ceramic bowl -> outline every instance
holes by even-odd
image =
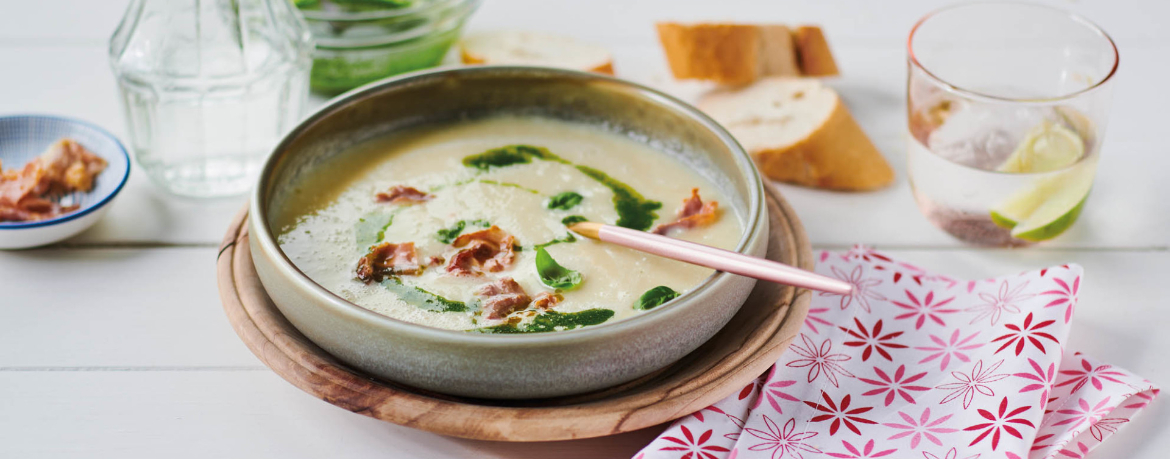
[[[599,390],[639,378],[680,359],[714,335],[738,311],[756,281],[720,272],[666,305],[622,321],[567,331],[521,335],[490,335],[438,329],[393,319],[354,305],[313,282],[290,262],[277,245],[269,216],[302,175],[313,173],[317,165],[353,144],[391,132],[432,124],[507,114],[524,114],[600,125],[644,139],[711,179],[730,200],[724,204],[746,229],[735,250],[756,256],[765,255],[768,229],[761,177],[747,154],[722,127],[687,104],[652,89],[601,75],[545,68],[477,66],[415,73],[375,83],[340,96],[306,119],[279,143],[263,170],[251,202],[249,226],[251,252],[262,284],[285,317],[310,340],[341,360],[369,374],[414,387],[457,396],[512,399],[553,397]]]
[[[60,117],[40,115],[16,115],[0,117],[0,161],[5,169],[19,168],[41,154],[52,143],[62,138],[71,138],[108,162],[108,167],[96,179],[94,187],[90,192],[65,194],[56,198],[58,202],[81,205],[79,209],[54,219],[31,222],[0,222],[0,249],[18,249],[36,247],[60,241],[80,233],[97,222],[108,209],[110,204],[126,183],[130,169],[130,159],[124,147],[113,135],[94,125],[82,121]]]

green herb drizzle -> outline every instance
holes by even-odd
[[[648,230],[659,216],[654,212],[662,207],[662,203],[647,199],[627,184],[611,177],[600,170],[588,166],[574,165],[579,171],[612,190],[614,194],[613,202],[619,217],[616,225],[643,231]],[[512,145],[489,150],[485,152],[465,157],[462,162],[466,166],[486,171],[494,167],[503,167],[531,162],[533,158],[573,165],[544,148],[525,145]]]
[[[518,184],[509,182],[501,182],[493,180],[481,179],[476,181],[485,184],[514,188],[522,190],[528,192],[532,194],[540,194],[539,190],[528,188]]]
[[[377,243],[383,239],[386,229],[392,224],[394,213],[383,211],[374,211],[359,219],[354,228],[355,241],[358,247],[363,249]]]
[[[532,158],[569,164],[569,162],[550,152],[545,148],[526,145],[510,145],[485,151],[485,152],[465,157],[462,162],[466,166],[486,171],[494,167],[502,167],[531,162]]]
[[[535,249],[542,249],[549,246],[561,243],[572,243],[578,240],[570,233],[566,233],[566,235],[560,238],[553,239],[547,242],[540,244],[534,246]]]
[[[562,225],[568,226],[577,223],[583,222],[587,222],[588,220],[586,217],[578,215],[571,215],[562,219]]]
[[[436,236],[439,241],[445,244],[449,244],[455,240],[463,231],[467,225],[474,225],[486,228],[490,227],[491,223],[482,219],[478,219],[474,220],[462,220],[458,221],[449,228],[441,229],[436,232]]]
[[[539,333],[574,329],[604,323],[615,315],[613,310],[597,308],[573,313],[561,313],[554,311],[549,311],[535,317],[531,323],[525,324],[505,324],[468,330],[474,333],[501,334],[534,333]]]
[[[397,295],[402,300],[407,303],[425,310],[436,312],[464,312],[468,310],[467,306],[464,302],[453,301],[420,288],[406,285],[399,279],[395,277],[391,277],[382,281],[381,285]]]
[[[547,209],[555,209],[568,210],[582,202],[583,196],[578,193],[571,191],[566,191],[553,196],[549,199],[546,205]]]
[[[609,176],[602,171],[586,166],[577,165],[577,169],[583,173],[611,189],[614,193],[613,202],[619,216],[616,225],[642,231],[649,230],[657,216],[654,211],[663,207],[661,202],[646,199],[630,186]]]

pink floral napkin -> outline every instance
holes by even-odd
[[[855,290],[849,297],[822,293],[815,296],[800,334],[768,373],[716,404],[677,421],[637,455],[636,459],[856,458],[995,459],[1081,458],[1125,424],[1156,397],[1160,389],[1137,375],[1064,349],[1081,282],[1082,268],[1072,264],[980,281],[962,281],[934,274],[861,246],[844,253],[821,252],[816,271],[851,282]]]

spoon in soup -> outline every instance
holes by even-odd
[[[851,284],[773,261],[659,235],[612,225],[590,222],[579,222],[567,226],[570,230],[585,237],[680,261],[761,280],[848,296],[852,291]]]

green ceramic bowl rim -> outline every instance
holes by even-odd
[[[735,179],[748,181],[748,212],[742,235],[734,251],[742,253],[756,240],[767,237],[766,231],[759,231],[761,222],[767,217],[763,179],[750,156],[725,128],[692,105],[658,90],[636,83],[596,73],[554,68],[530,66],[478,65],[430,69],[403,74],[364,85],[335,97],[312,114],[302,119],[273,149],[262,169],[250,200],[249,221],[260,230],[251,233],[251,241],[273,261],[273,267],[302,291],[311,295],[314,304],[368,323],[372,327],[436,341],[452,341],[473,345],[505,348],[526,343],[565,344],[591,341],[608,335],[634,331],[650,320],[671,320],[672,316],[685,312],[682,306],[734,274],[717,271],[678,297],[652,310],[620,321],[555,332],[524,334],[485,334],[436,328],[393,318],[367,309],[346,300],[312,280],[298,268],[279,247],[268,220],[266,207],[269,183],[276,168],[288,151],[289,144],[318,121],[351,104],[358,103],[390,86],[408,86],[416,81],[449,75],[485,73],[517,73],[587,81],[600,81],[633,89],[647,99],[658,102],[666,110],[673,110],[694,120],[717,136],[730,151],[744,176]]]

